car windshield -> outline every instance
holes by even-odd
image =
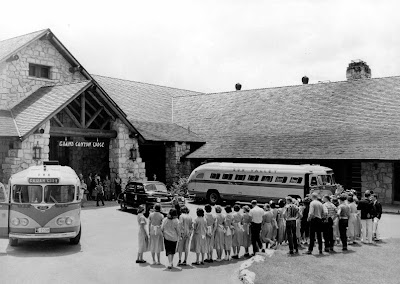
[[[38,185],[14,185],[13,188],[12,193],[13,201],[17,203],[38,203],[42,202],[42,186]]]
[[[165,185],[164,184],[160,184],[157,183],[153,184],[147,184],[145,187],[146,191],[154,191],[167,192],[167,189]]]
[[[44,191],[44,202],[49,203],[66,203],[74,201],[75,191],[75,187],[72,185],[46,185]]]

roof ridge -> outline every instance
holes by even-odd
[[[0,43],[1,43],[8,40],[15,39],[17,38],[26,36],[31,34],[38,33],[42,32],[46,30],[51,30],[48,28],[40,30],[39,30],[25,34],[17,36],[11,37],[12,38],[8,38],[1,40],[0,39]]]
[[[142,84],[154,86],[167,88],[172,89],[180,90],[183,91],[187,91],[196,93],[200,94],[204,94],[205,93],[190,90],[186,89],[179,88],[166,86],[161,85],[157,84],[150,83],[144,82],[135,81],[135,80],[124,79],[113,77],[101,75],[91,74],[93,76],[97,76],[106,78],[119,80],[124,81],[125,81]]]
[[[373,78],[369,78],[353,80],[346,80],[336,81],[325,83],[304,84],[292,85],[280,86],[272,87],[258,88],[242,90],[228,91],[223,92],[205,93],[201,93],[189,95],[184,96],[180,95],[175,96],[174,98],[189,97],[197,96],[214,95],[230,94],[231,93],[235,94],[238,93],[245,93],[250,91],[269,90],[285,88],[291,88],[303,86],[327,85],[332,84],[344,83],[348,82],[349,83],[366,81],[367,80],[376,80],[383,79],[396,78],[400,78],[400,75],[392,75],[394,76],[379,77]]]

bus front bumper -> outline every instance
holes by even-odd
[[[22,239],[57,239],[68,238],[72,238],[76,237],[78,233],[76,232],[67,232],[63,233],[59,233],[39,234],[27,234],[11,233],[9,234],[9,238]]]

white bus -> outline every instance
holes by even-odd
[[[255,199],[259,202],[263,203],[291,196],[297,198],[304,198],[308,193],[316,192],[321,196],[335,193],[336,185],[333,171],[329,168],[318,165],[295,165],[273,164],[215,163],[203,164],[196,168],[191,174],[188,181],[188,190],[190,195],[197,199],[206,199],[209,203],[214,204],[223,200],[232,201],[241,201],[248,202]]]
[[[44,165],[34,166],[12,175],[9,181],[8,192],[5,191],[4,187],[0,187],[3,192],[0,196],[0,208],[1,212],[0,223],[0,233],[3,235],[8,234],[10,246],[16,246],[21,239],[56,239],[65,238],[69,239],[71,244],[78,244],[81,236],[81,224],[80,220],[81,204],[80,181],[74,170],[69,167],[45,163]]]

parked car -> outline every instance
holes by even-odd
[[[130,182],[126,185],[125,189],[117,198],[118,203],[120,204],[121,210],[125,210],[129,207],[134,208],[138,208],[140,204],[145,206],[145,216],[147,216],[153,208],[156,203],[160,203],[162,212],[165,216],[169,211],[170,209],[174,207],[173,203],[173,199],[176,198],[181,206],[185,204],[185,198],[182,196],[173,196],[167,189],[164,183],[157,181],[147,181],[143,182],[137,181],[133,181],[135,182]]]

